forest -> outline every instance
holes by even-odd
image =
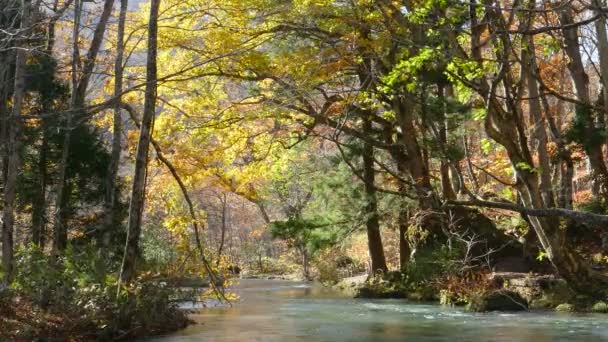
[[[361,298],[404,298],[480,311],[534,309],[608,313],[608,6],[604,0],[17,0],[0,0],[0,191],[1,195],[0,340],[30,340],[41,337],[59,340],[124,340],[179,330],[192,322],[180,302],[214,301],[238,306],[239,295],[229,289],[242,278],[285,279],[316,282]]]

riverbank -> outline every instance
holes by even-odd
[[[404,276],[396,271],[383,276],[368,277],[366,274],[355,277],[345,278],[332,287],[346,294],[356,298],[381,299],[406,299],[416,302],[432,302],[438,304],[465,307],[467,311],[477,312],[502,311],[553,310],[561,312],[600,313],[608,313],[608,305],[606,301],[588,298],[577,294],[569,288],[564,280],[553,275],[510,272],[495,272],[484,274],[480,274],[468,284],[458,283],[462,280],[441,283],[435,282],[412,284],[408,283]]]
[[[249,274],[245,273],[234,279],[252,279],[275,280],[299,281],[308,281],[299,273],[281,274],[263,273]]]
[[[172,302],[168,291],[147,290],[130,293],[129,297],[123,297],[117,302],[114,293],[113,300],[99,298],[61,303],[41,301],[23,296],[9,289],[3,289],[0,293],[0,341],[31,341],[40,339],[58,341],[131,340],[136,337],[163,334],[183,329],[191,322],[188,318],[188,313],[178,308],[178,303]]]

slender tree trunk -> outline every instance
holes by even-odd
[[[397,115],[397,121],[402,131],[401,138],[402,142],[405,147],[406,153],[408,157],[407,167],[410,175],[413,181],[417,193],[420,209],[431,209],[439,207],[438,200],[431,185],[429,172],[421,149],[416,137],[418,133],[415,128],[411,110],[411,105],[402,101],[395,101],[393,107]]]
[[[409,213],[409,209],[405,203],[403,203],[400,208],[398,221],[399,235],[399,250],[400,268],[401,272],[406,272],[410,257],[411,249],[407,240],[407,234],[410,216]]]
[[[8,128],[10,125],[10,114],[9,101],[13,90],[14,82],[12,82],[14,69],[10,68],[13,64],[14,55],[8,52],[0,53],[0,134],[0,181],[4,184],[6,180],[8,163]]]
[[[116,58],[114,68],[115,77],[114,90],[114,95],[117,99],[114,109],[112,148],[107,180],[106,187],[106,191],[104,204],[105,216],[104,227],[102,239],[102,245],[108,247],[110,243],[110,237],[111,231],[115,222],[115,211],[117,192],[116,186],[118,169],[120,161],[122,129],[122,119],[120,103],[123,84],[123,64],[125,24],[128,7],[128,0],[121,0],[121,4],[118,24]]]
[[[45,245],[46,225],[46,189],[48,181],[47,159],[49,134],[48,133],[48,119],[42,118],[40,126],[42,133],[42,138],[38,163],[38,171],[39,175],[37,192],[33,201],[32,216],[32,242],[37,245],[43,250]],[[48,56],[52,56],[55,42],[55,28],[58,17],[54,17],[49,23],[47,29],[47,38],[45,52]],[[51,112],[53,105],[51,99],[45,99],[42,106],[42,112],[47,113]],[[56,16],[59,4],[59,0],[55,0],[53,6],[53,12]]]
[[[61,158],[60,160],[57,180],[55,205],[53,250],[53,254],[56,256],[67,247],[68,236],[67,231],[67,224],[64,219],[66,218],[66,206],[69,201],[66,198],[66,174],[69,155],[69,149],[72,124],[72,113],[68,112],[66,116],[64,131],[64,135]],[[71,76],[72,88],[70,109],[78,108],[78,67],[80,56],[79,46],[80,24],[82,9],[82,0],[75,0],[74,5],[74,24],[72,34],[72,55]]]
[[[220,243],[218,249],[218,254],[217,258],[216,267],[219,266],[224,246],[227,227],[227,198],[226,193],[223,193],[220,197],[220,198],[222,205],[222,215],[221,230]]]
[[[595,22],[595,26],[597,37],[597,41],[600,64],[600,73],[602,85],[602,95],[604,112],[599,114],[604,124],[602,128],[605,133],[608,132],[608,127],[606,127],[607,121],[606,119],[608,115],[608,35],[606,31],[606,14],[602,11],[605,6],[604,0],[595,0],[594,4],[596,8],[594,10],[595,14],[599,14],[598,18]]]
[[[473,169],[473,165],[471,159],[471,155],[469,145],[469,139],[466,130],[467,130],[466,126],[464,129],[463,140],[463,147],[466,160],[467,169],[471,183],[472,183],[473,189],[477,193],[479,189],[479,183],[477,178]]]
[[[33,201],[32,216],[32,243],[39,246],[40,248],[44,248],[44,240],[46,221],[46,190],[48,174],[47,176],[47,166],[48,138],[46,120],[43,119],[41,123],[42,136],[42,140],[39,153],[38,168],[39,177],[37,187],[37,192]],[[44,109],[47,106],[43,106]]]
[[[372,274],[378,271],[387,272],[387,268],[380,231],[379,219],[375,183],[374,158],[374,147],[364,141],[363,154],[363,171],[365,194],[365,209],[368,244],[372,267]],[[367,132],[371,131],[371,123],[368,118],[364,118],[364,128]]]
[[[2,228],[2,263],[6,282],[12,280],[13,264],[13,253],[14,208],[16,196],[16,190],[18,170],[20,163],[19,155],[21,134],[21,119],[23,102],[25,94],[27,48],[27,44],[25,40],[17,42],[14,88],[13,97],[13,106],[8,126],[8,158],[7,173],[4,188],[4,202]],[[30,22],[31,0],[23,0],[21,6],[21,35],[28,35]]]
[[[82,71],[78,78],[78,61],[80,57],[78,46],[79,29],[82,9],[83,0],[75,0],[75,22],[73,34],[72,87],[71,110],[82,109],[85,103],[86,91],[96,63],[96,59],[102,44],[106,28],[107,23],[112,13],[114,0],[105,0],[104,7],[98,23],[95,29],[91,43],[84,61]],[[54,253],[56,254],[63,250],[67,247],[67,210],[68,200],[63,200],[67,197],[65,193],[66,187],[66,171],[70,153],[72,122],[72,113],[68,112],[66,119],[63,146],[57,181],[56,198],[55,231]]]
[[[585,70],[580,51],[580,46],[577,26],[571,27],[574,22],[571,4],[564,5],[560,13],[560,23],[565,26],[571,25],[562,29],[565,45],[565,51],[569,59],[568,68],[573,81],[578,99],[584,103],[575,105],[576,120],[578,123],[578,136],[577,138],[584,148],[589,160],[593,177],[593,188],[597,195],[601,195],[604,199],[608,198],[608,170],[604,161],[602,149],[604,141],[600,132],[595,125],[593,111],[591,107],[589,88],[588,84],[589,80]]]
[[[15,39],[9,36],[17,28],[16,25],[19,25],[19,21],[14,19],[19,15],[19,9],[17,4],[20,0],[0,0],[0,8],[8,8],[5,10],[0,11],[0,25],[6,32],[0,33],[0,131],[0,181],[4,184],[6,180],[8,163],[8,130],[10,119],[10,108],[9,103],[13,94],[14,82],[15,43]]]
[[[135,275],[137,259],[139,255],[139,243],[141,231],[141,223],[145,197],[146,173],[149,147],[152,134],[153,124],[153,119],[155,114],[157,85],[157,49],[158,17],[160,0],[151,0],[150,15],[148,27],[148,41],[146,86],[144,107],[137,150],[134,176],[129,211],[127,238],[120,276],[121,282],[129,283]]]
[[[524,76],[528,82],[529,104],[529,110],[534,132],[535,142],[534,147],[538,153],[540,169],[540,187],[545,205],[551,207],[555,207],[555,198],[552,188],[550,160],[547,149],[548,139],[546,129],[546,125],[542,111],[538,86],[536,79],[532,73],[536,70],[535,51],[534,45],[532,37],[527,37],[527,48],[522,53],[522,59],[524,63],[522,68],[526,74]]]
[[[551,113],[550,106],[546,97],[542,94],[541,98],[549,129],[558,147],[559,159],[560,186],[558,200],[560,207],[569,209],[573,209],[573,188],[574,166],[570,151],[566,147],[566,143],[564,140],[556,122]],[[561,116],[562,106],[558,101],[557,110],[557,116]]]
[[[440,162],[440,170],[442,191],[443,199],[452,200],[456,198],[456,195],[453,188],[450,173],[450,162],[445,159],[450,157],[445,155],[446,158],[442,158]],[[444,152],[447,152],[448,140],[448,124],[445,113],[447,105],[444,105],[444,110],[442,111],[438,121],[439,129],[439,142],[441,145]],[[438,95],[445,104],[446,98],[446,93],[447,89],[440,85],[438,85]]]
[[[256,200],[252,202],[259,208],[259,210],[261,215],[264,221],[267,225],[271,223],[271,221],[270,217],[262,200]]]
[[[309,280],[310,278],[309,261],[309,257],[308,252],[305,245],[301,244],[297,246],[297,250],[300,252],[302,260],[303,274],[304,279]]]

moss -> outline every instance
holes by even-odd
[[[471,312],[505,311],[521,311],[529,309],[527,301],[515,292],[503,290],[499,290],[477,295],[471,297],[465,309],[466,311]]]
[[[357,289],[355,297],[358,298],[406,298],[406,292],[388,282],[382,281],[377,282],[367,282],[365,283]]]
[[[406,298],[413,301],[433,301],[438,299],[438,295],[435,288],[425,283],[409,283],[404,276],[404,275],[398,272],[390,272],[384,275],[378,275],[370,279],[356,287],[356,292],[355,297],[360,298]]]
[[[600,301],[599,301],[592,306],[591,311],[597,313],[608,313],[608,305],[606,302]]]
[[[573,291],[569,288],[565,282],[561,281],[548,281],[546,282],[541,282],[540,287],[540,296],[531,300],[530,303],[530,308],[537,309],[551,309],[557,307],[559,304],[571,302],[576,299]]]
[[[563,304],[559,304],[555,309],[555,311],[560,312],[573,312],[575,311],[575,307],[573,304],[565,303],[561,303]]]

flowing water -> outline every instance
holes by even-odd
[[[202,309],[190,317],[198,323],[172,335],[156,338],[151,341],[399,341],[608,341],[608,315],[590,315],[562,314],[550,312],[496,313],[479,314],[465,313],[462,309],[414,303],[403,300],[386,300],[352,299],[332,290],[315,284],[277,280],[243,280],[232,290],[239,294],[241,300],[230,307],[217,307]]]

